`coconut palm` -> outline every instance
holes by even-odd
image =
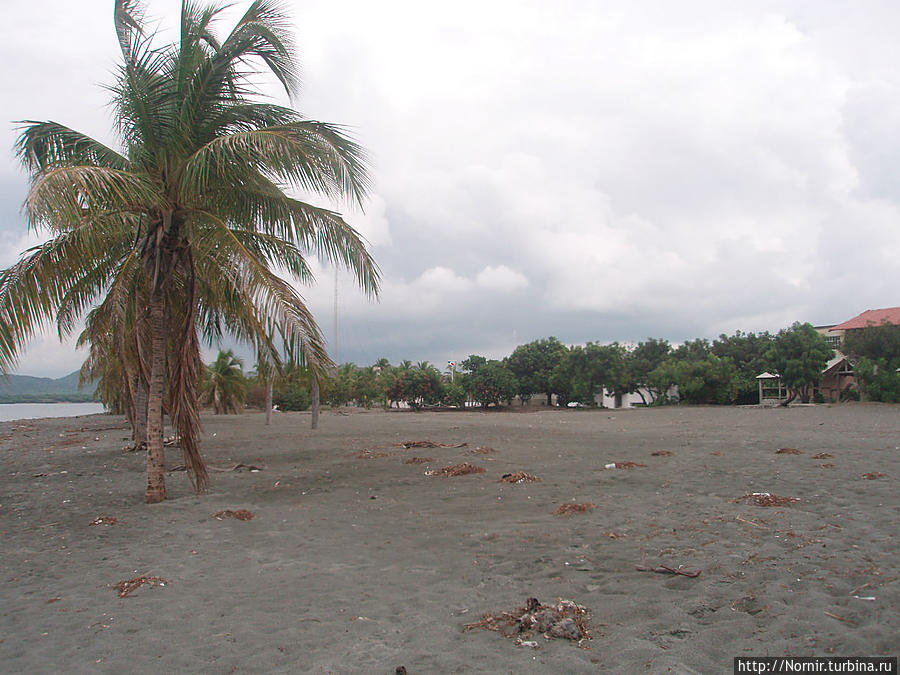
[[[116,0],[114,21],[123,59],[111,90],[120,146],[119,151],[55,122],[25,122],[15,148],[32,179],[24,210],[31,228],[49,230],[51,238],[0,273],[0,369],[7,371],[30,336],[55,319],[61,337],[73,331],[78,319],[95,301],[111,302],[103,311],[114,317],[118,304],[136,298],[125,290],[133,286],[145,292],[146,327],[140,337],[149,344],[147,383],[148,464],[146,502],[165,500],[162,414],[164,402],[173,420],[196,489],[204,490],[208,477],[199,449],[198,380],[200,339],[215,342],[227,332],[261,350],[276,351],[264,328],[277,322],[299,344],[314,370],[330,365],[321,331],[291,281],[307,284],[314,281],[305,257],[313,253],[351,270],[365,293],[376,295],[380,275],[359,234],[337,213],[291,196],[290,189],[361,205],[370,185],[363,151],[341,127],[307,119],[292,109],[254,97],[252,64],[273,75],[291,99],[298,93],[297,69],[282,2],[255,0],[224,40],[214,35],[213,26],[223,8],[182,1],[180,42],[157,46],[138,0]]]
[[[213,405],[215,414],[238,414],[246,396],[246,384],[243,373],[243,362],[235,356],[232,350],[220,351],[216,361],[207,367],[207,376],[204,389],[203,402]]]

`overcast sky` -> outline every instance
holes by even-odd
[[[500,358],[522,343],[553,334],[567,344],[662,337],[675,341],[741,331],[777,330],[797,320],[821,324],[842,322],[866,309],[900,305],[900,40],[900,4],[893,0],[765,2],[597,0],[443,3],[300,0],[291,3],[304,75],[299,111],[311,118],[349,125],[372,156],[376,188],[364,214],[340,208],[367,239],[385,277],[380,301],[373,303],[360,296],[347,273],[339,275],[337,359],[365,365],[383,357],[444,364],[474,353]],[[52,119],[114,144],[106,91],[118,55],[110,1],[32,0],[5,7],[0,42],[3,160],[0,169],[0,266],[7,266],[40,237],[27,232],[20,210],[27,184],[12,155],[16,119]],[[51,334],[30,344],[17,373],[57,376],[78,368],[82,357]],[[319,266],[318,286],[303,292],[334,346],[334,274]],[[151,0],[146,4],[163,29],[177,26],[180,1]]]

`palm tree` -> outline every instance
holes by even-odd
[[[216,361],[207,368],[207,379],[203,398],[205,403],[213,405],[215,414],[238,414],[245,399],[246,391],[242,361],[234,355],[233,350],[220,351]]]
[[[112,93],[121,152],[55,122],[25,122],[15,148],[32,179],[24,210],[32,229],[49,229],[52,238],[0,273],[0,369],[8,371],[28,338],[55,318],[61,336],[73,331],[76,319],[97,300],[134,284],[146,290],[146,332],[135,338],[148,341],[147,406],[148,450],[146,502],[165,500],[162,414],[164,402],[175,426],[196,490],[205,490],[208,475],[199,450],[199,348],[201,336],[213,344],[227,332],[261,350],[276,351],[264,327],[278,323],[292,342],[301,343],[310,367],[321,372],[330,364],[321,332],[299,293],[276,269],[302,284],[314,281],[305,257],[311,252],[350,269],[366,294],[377,295],[380,274],[358,233],[335,212],[289,196],[290,188],[362,205],[370,185],[363,150],[338,126],[306,119],[292,109],[254,98],[251,62],[272,73],[291,99],[297,94],[298,76],[285,14],[278,0],[255,0],[224,40],[216,37],[212,27],[223,8],[183,0],[179,43],[157,46],[138,0],[116,0],[114,22],[123,58]]]

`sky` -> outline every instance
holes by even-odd
[[[665,338],[674,342],[741,331],[776,331],[796,321],[837,324],[867,309],[900,305],[900,68],[900,2],[678,0],[453,2],[291,0],[288,4],[296,29],[304,86],[295,107],[309,118],[347,125],[371,154],[374,189],[364,211],[332,203],[365,236],[384,276],[380,298],[373,303],[357,290],[348,272],[338,272],[335,322],[335,272],[317,263],[317,286],[302,289],[338,361],[371,364],[382,357],[446,364],[474,353],[500,359],[520,344],[553,335],[568,344]],[[112,3],[32,0],[5,8],[0,37],[0,268],[44,237],[27,229],[20,210],[28,185],[12,151],[17,120],[54,120],[115,145],[107,90],[119,54],[112,23]],[[54,377],[76,369],[84,357],[51,329],[28,345],[15,372]],[[151,0],[145,4],[162,33],[178,25],[179,0]],[[238,0],[221,31],[248,3]]]

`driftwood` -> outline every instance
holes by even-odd
[[[664,565],[659,565],[655,567],[650,567],[646,565],[646,554],[642,552],[641,564],[636,566],[636,570],[640,571],[685,576],[691,578],[696,578],[701,574],[702,570],[693,570],[685,569],[681,566],[675,568]]]

